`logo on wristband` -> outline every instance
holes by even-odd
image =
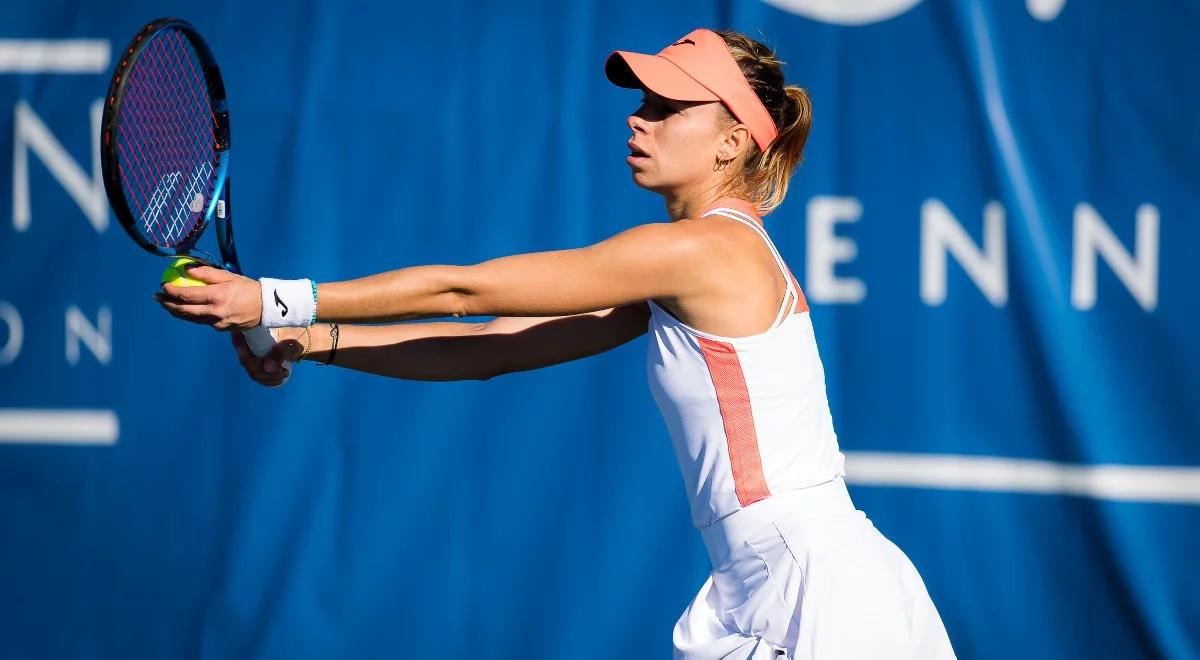
[[[274,292],[274,296],[275,302],[282,310],[282,316],[287,316],[288,311],[288,307],[281,299],[278,293],[277,288]]]

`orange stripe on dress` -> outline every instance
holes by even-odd
[[[770,496],[764,476],[748,390],[742,369],[735,349],[731,344],[697,337],[716,390],[717,398],[728,445],[728,451],[738,500],[743,507]]]

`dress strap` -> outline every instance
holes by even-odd
[[[782,323],[790,313],[794,313],[800,300],[800,295],[789,270],[782,258],[763,228],[747,215],[737,210],[725,207],[718,207],[705,213],[700,217],[707,217],[713,215],[718,215],[736,221],[753,229],[764,241],[770,250],[785,281],[786,291],[776,318],[771,327],[776,327]]]

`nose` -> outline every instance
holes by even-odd
[[[645,125],[646,121],[636,113],[633,113],[627,119],[627,124],[631,130],[637,133],[645,133],[646,131]]]

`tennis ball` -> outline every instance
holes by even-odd
[[[197,260],[187,257],[179,257],[172,261],[172,262],[164,272],[160,281],[165,284],[169,284],[173,286],[187,287],[196,286],[206,286],[205,282],[188,276],[186,271],[185,266],[192,263],[202,263]]]

